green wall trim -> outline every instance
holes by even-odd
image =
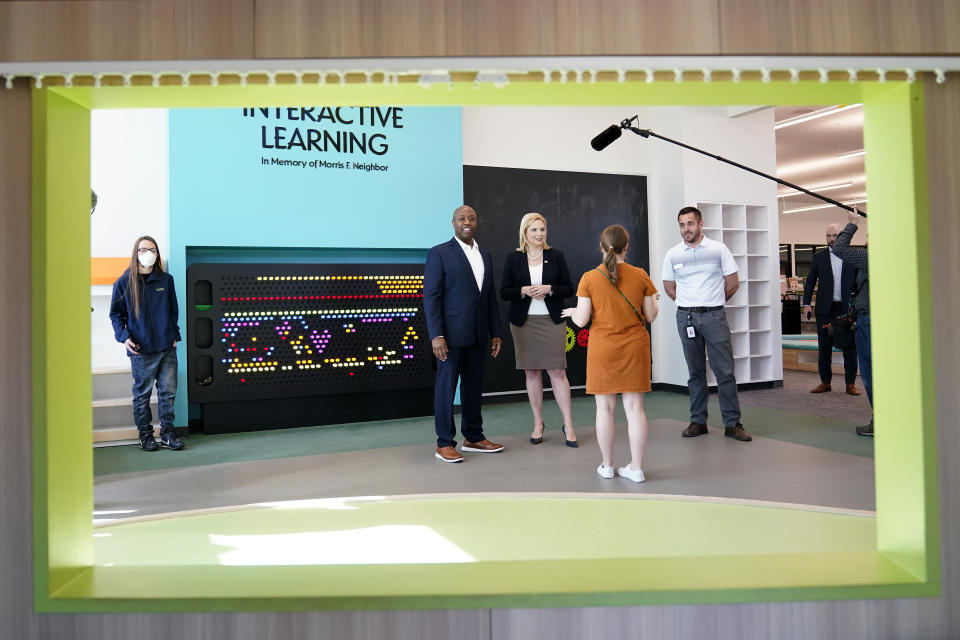
[[[866,86],[890,87],[898,83],[800,82],[776,82],[744,81],[739,83],[659,82],[648,84],[641,82],[556,83],[514,82],[500,89],[485,85],[475,88],[472,83],[455,82],[451,85],[433,85],[429,89],[409,82],[394,85],[372,84],[350,84],[247,86],[232,85],[177,87],[76,87],[72,88],[52,87],[46,91],[69,94],[73,100],[90,108],[142,108],[258,107],[314,105],[357,105],[486,106],[509,105],[578,106],[658,106],[808,104],[848,104],[860,102]]]
[[[940,565],[929,244],[929,232],[922,91],[918,83],[772,82],[542,84],[515,82],[502,89],[455,82],[453,86],[378,85],[50,88],[33,93],[32,316],[35,607],[41,611],[194,610],[541,606],[770,601],[774,600],[935,596],[939,593]],[[290,596],[251,601],[217,597],[228,574],[217,567],[178,567],[176,578],[183,583],[210,579],[210,598],[190,601],[112,598],[161,575],[136,566],[93,567],[89,317],[89,108],[290,106],[350,104],[411,105],[618,105],[828,104],[864,102],[870,217],[871,274],[876,281],[898,283],[895,311],[874,315],[874,373],[877,392],[877,550],[833,560],[836,567],[873,567],[873,580],[839,585],[825,579],[805,584],[804,562],[791,561],[789,547],[763,559],[781,567],[795,584],[772,587],[746,582],[721,591],[656,584],[650,591],[608,593],[595,584],[583,591],[551,595],[547,593],[484,593],[419,600],[402,590],[363,601],[334,596],[321,600]],[[629,560],[667,575],[709,563],[721,568],[724,558],[683,557]],[[615,571],[601,560],[575,559],[555,568],[581,577]],[[529,570],[535,566],[515,560],[499,568],[502,575]]]
[[[731,603],[813,600],[936,597],[940,590],[917,580],[875,551],[853,554],[781,554],[700,558],[612,559],[483,563],[479,565],[406,566],[296,567],[135,567],[90,569],[59,591],[58,596],[44,604],[43,612],[250,611],[354,609],[400,609],[545,607]],[[287,594],[223,597],[224,585],[245,585],[255,583],[286,586]],[[702,572],[746,577],[710,589],[689,587],[690,580],[675,580],[673,576],[697,576]],[[646,588],[626,587],[618,577],[626,575],[664,576],[644,583]],[[129,596],[129,585],[142,585],[134,593],[159,590],[163,595],[177,589],[187,594],[174,597]],[[536,583],[526,588],[516,588],[518,577],[538,576]],[[343,595],[317,594],[316,585],[331,585]],[[415,588],[426,583],[434,588],[455,586],[442,594]],[[375,593],[355,593],[357,585],[377,585]],[[750,587],[759,578],[769,579],[767,585]],[[802,583],[796,586],[783,586],[784,578]],[[577,588],[557,587],[575,584]]]
[[[43,284],[47,279],[45,257],[47,251],[46,230],[47,197],[44,187],[48,181],[45,161],[47,142],[46,111],[47,92],[34,91],[32,95],[31,206],[31,386],[32,397],[31,418],[32,429],[33,533],[33,573],[34,599],[38,602],[45,600],[49,591],[50,564],[48,560],[49,534],[47,511],[49,486],[46,459],[47,389],[46,344],[38,337],[46,335],[47,308]]]
[[[43,475],[43,495],[35,495],[35,531],[43,533],[42,544],[35,544],[35,563],[45,567],[41,584],[52,592],[59,588],[61,578],[93,563],[92,522],[93,487],[86,477],[92,470],[92,435],[90,356],[89,271],[90,111],[62,95],[34,90],[34,130],[45,129],[33,143],[33,193],[35,198],[32,223],[32,362],[34,369],[34,471]]]
[[[893,310],[876,303],[871,318],[871,329],[875,334],[873,355],[876,423],[875,447],[878,526],[878,549],[903,562],[906,570],[938,582],[940,570],[936,440],[936,414],[930,252],[923,95],[922,84],[899,84],[888,87],[871,87],[864,104],[867,187],[870,200],[869,272],[871,281],[883,284],[874,288],[874,300],[887,299],[893,292],[897,300]]]

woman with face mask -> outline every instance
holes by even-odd
[[[179,314],[173,279],[164,269],[156,242],[151,236],[141,236],[134,244],[129,267],[113,285],[110,315],[116,339],[125,345],[133,376],[133,415],[139,434],[139,447],[145,451],[155,451],[159,448],[153,434],[152,417],[150,402],[153,384],[157,384],[160,427],[160,446],[174,450],[184,449],[184,445],[174,434],[174,405],[177,383],[177,365],[176,344],[181,338],[177,323]]]

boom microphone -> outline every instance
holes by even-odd
[[[591,146],[594,150],[599,151],[603,150],[622,135],[622,129],[620,125],[611,125],[591,140]]]
[[[649,129],[639,129],[634,123],[639,123],[639,116],[635,115],[622,121],[619,125],[612,125],[591,140],[591,147],[597,151],[601,151],[622,135],[622,130],[627,129],[644,138],[654,137],[706,156],[755,174],[819,199],[835,206],[865,217],[865,214],[850,206],[794,184],[706,151],[667,137],[658,134]]]

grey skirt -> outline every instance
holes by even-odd
[[[555,324],[549,315],[532,315],[527,317],[524,325],[520,327],[510,324],[514,345],[517,369],[566,369],[566,323]]]

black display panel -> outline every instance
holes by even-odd
[[[422,305],[423,264],[235,264],[203,263],[191,265],[187,271],[188,380],[190,401],[201,404],[271,400],[307,396],[334,396],[348,399],[350,394],[432,388],[433,372]]]
[[[518,246],[520,220],[527,212],[539,212],[546,218],[548,226],[548,244],[564,253],[575,290],[583,273],[601,263],[599,238],[604,227],[621,223],[631,236],[626,258],[630,264],[649,270],[650,263],[646,180],[645,176],[524,169],[465,165],[463,169],[464,183],[464,202],[474,207],[478,216],[477,240],[482,248],[492,253],[498,301],[505,256]],[[508,303],[500,300],[500,310],[504,333],[502,350],[497,359],[486,359],[484,393],[525,392],[525,374],[515,369],[515,354],[507,317]],[[567,377],[573,387],[586,385],[586,350],[589,339],[589,328],[581,329],[567,320]],[[576,306],[576,293],[565,301],[566,306]],[[549,378],[544,374],[544,385],[549,387]]]

